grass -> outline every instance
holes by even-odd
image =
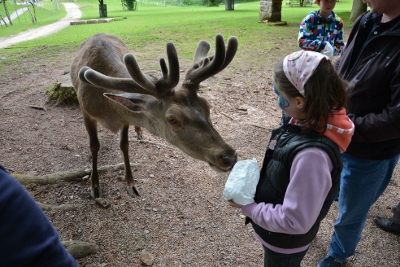
[[[9,13],[18,12],[19,17],[12,21],[13,25],[3,26],[0,27],[0,38],[5,37],[21,32],[28,30],[37,28],[54,22],[61,19],[66,16],[66,12],[64,7],[61,3],[58,5],[59,9],[57,11],[55,5],[52,1],[44,0],[40,2],[41,6],[35,6],[35,12],[31,5],[21,4],[16,5],[11,1],[9,0],[5,2]],[[36,13],[36,22],[33,24],[32,19],[28,12],[23,12],[19,9],[29,7],[32,14]],[[3,4],[0,4],[0,14],[3,18],[7,18]]]
[[[156,43],[160,50],[164,50],[164,44],[169,40],[179,45],[180,57],[192,57],[194,47],[201,38],[212,42],[216,33],[221,33],[224,37],[237,36],[239,40],[242,52],[250,51],[255,46],[265,46],[259,49],[268,50],[276,48],[276,42],[266,42],[265,39],[278,40],[283,36],[292,36],[295,42],[300,21],[305,16],[312,10],[317,10],[318,6],[314,4],[313,7],[290,7],[282,3],[282,20],[287,21],[288,26],[269,26],[259,22],[259,1],[236,4],[234,11],[226,11],[224,4],[217,7],[191,6],[181,7],[171,6],[163,7],[138,3],[138,11],[123,11],[120,3],[116,1],[106,0],[108,17],[116,18],[116,21],[109,23],[70,26],[54,34],[15,45],[2,51],[2,61],[0,67],[8,61],[18,60],[19,57],[35,53],[57,56],[61,50],[75,51],[83,40],[97,33],[107,33],[119,36],[134,50],[141,53],[153,53],[157,51],[148,51],[148,47],[152,47]],[[77,1],[83,14],[82,19],[90,19],[99,18],[98,1]],[[344,20],[347,27],[351,25],[348,21],[353,0],[342,0],[336,4],[335,10]],[[26,29],[22,25],[16,24],[7,28]],[[4,37],[3,28],[1,28],[0,37]]]

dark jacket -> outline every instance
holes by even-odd
[[[355,124],[355,133],[350,144],[345,153],[356,158],[370,160],[379,160],[391,158],[400,153],[400,16],[389,22],[379,25],[381,15],[366,12],[357,19],[350,34],[345,48],[336,64],[337,70],[342,77],[349,82],[352,87],[351,98],[347,108],[348,115]]]
[[[260,180],[257,187],[255,198],[256,203],[262,202],[275,204],[283,204],[284,197],[290,180],[290,171],[293,160],[297,153],[302,150],[309,147],[316,147],[325,151],[329,156],[333,164],[333,169],[331,173],[332,181],[332,186],[326,198],[317,220],[312,227],[306,234],[294,235],[272,232],[269,231],[252,222],[252,225],[256,233],[266,242],[271,245],[282,248],[295,248],[304,246],[311,243],[319,229],[320,222],[326,215],[337,193],[340,183],[340,173],[342,169],[342,163],[338,146],[326,137],[314,131],[307,134],[301,133],[301,129],[298,125],[284,125],[277,129],[272,133],[271,140],[278,140],[274,150],[267,149],[262,168],[260,172]]]
[[[19,182],[7,173],[5,169],[0,165],[0,263],[0,267],[78,267],[77,263],[73,257],[69,254],[62,243],[60,242],[58,233],[44,213],[35,202],[31,196]]]

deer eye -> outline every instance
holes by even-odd
[[[180,122],[177,120],[173,118],[169,118],[171,119],[168,119],[168,121],[171,125],[176,126],[180,126]]]

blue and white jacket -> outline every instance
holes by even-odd
[[[321,16],[319,10],[310,12],[302,21],[300,27],[298,38],[298,43],[300,48],[305,50],[309,50],[319,52],[323,50],[328,42],[333,46],[334,50],[334,56],[339,55],[341,51],[344,46],[343,20],[332,11],[330,15],[325,18]]]

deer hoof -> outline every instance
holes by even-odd
[[[92,188],[91,191],[91,196],[93,199],[98,198],[102,198],[103,196],[101,189],[102,188],[97,187],[96,188]]]
[[[128,186],[127,189],[128,195],[132,197],[141,196],[140,192],[139,192],[135,186]]]

